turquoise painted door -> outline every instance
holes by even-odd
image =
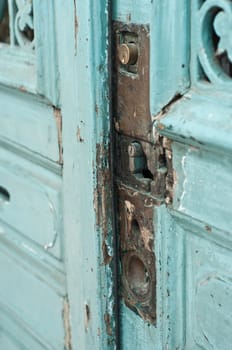
[[[34,350],[144,349],[148,350],[207,349],[227,350],[231,348],[232,303],[231,298],[231,143],[231,47],[230,42],[231,0],[166,1],[136,0],[97,1],[27,0],[1,0],[0,5],[0,280],[0,348],[4,350]]]
[[[113,35],[115,58],[113,85],[114,105],[113,114],[115,149],[115,177],[117,201],[119,262],[118,271],[120,288],[119,315],[120,348],[124,350],[153,350],[202,349],[229,350],[232,346],[232,327],[231,213],[232,187],[231,166],[231,136],[232,130],[231,105],[231,34],[232,2],[225,0],[206,0],[140,1],[118,0],[113,3]]]
[[[0,350],[85,349],[104,349],[114,348],[113,294],[111,280],[112,253],[110,247],[112,236],[109,200],[105,194],[110,194],[107,181],[109,174],[108,156],[109,116],[107,56],[107,31],[108,15],[106,2],[47,0],[0,0],[0,7],[0,346]]]

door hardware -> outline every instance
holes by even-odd
[[[113,82],[114,90],[113,103],[115,107],[114,115],[116,127],[119,132],[135,138],[150,141],[152,138],[152,126],[150,114],[149,101],[149,28],[143,25],[138,25],[132,24],[126,25],[120,22],[114,22],[114,69]]]
[[[154,238],[153,221],[153,202],[146,196],[142,195],[138,192],[121,187],[119,190],[120,198],[119,204],[120,220],[119,224],[120,234],[120,244],[121,248],[120,253],[122,273],[122,295],[127,305],[147,321],[154,323],[156,318],[156,297],[156,282],[155,259],[155,255],[153,251]]]
[[[121,281],[122,297],[126,305],[151,324],[156,322],[156,259],[154,251],[154,239],[155,235],[154,228],[154,207],[163,204],[172,185],[172,165],[171,146],[167,139],[159,136],[154,137],[149,105],[149,28],[142,25],[126,24],[115,22],[114,26],[115,40],[115,59],[113,109],[115,118],[114,149],[114,155],[117,160],[115,170],[115,177],[118,196],[118,220],[121,273]]]
[[[124,43],[119,46],[118,54],[120,62],[124,65],[133,65],[137,62],[138,56],[138,49],[136,44],[132,42],[130,43]]]

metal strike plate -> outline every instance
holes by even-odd
[[[151,198],[142,195],[137,192],[126,189],[122,187],[119,190],[120,201],[119,202],[120,250],[121,268],[122,296],[127,306],[136,312],[145,320],[153,324],[156,319],[156,284],[155,255],[153,249],[154,242],[153,219],[153,202]]]
[[[146,192],[159,201],[163,201],[165,196],[165,191],[167,171],[166,151],[163,147],[163,145],[157,142],[156,145],[148,142],[137,140],[133,138],[119,134],[115,136],[116,147],[115,148],[115,156],[117,160],[116,174],[117,180],[126,185],[140,191]]]
[[[115,130],[129,136],[144,140],[152,140],[152,126],[149,103],[149,57],[150,53],[149,30],[149,26],[130,24],[126,25],[120,22],[114,22],[114,63],[113,86],[113,106],[115,122]]]

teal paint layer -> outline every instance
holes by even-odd
[[[151,9],[150,33],[150,41],[151,45],[150,56],[150,102],[151,114],[154,116],[168,104],[172,100],[177,96],[184,93],[188,88],[190,84],[189,79],[190,42],[190,12],[189,3],[184,0],[178,1],[168,1],[155,1]]]
[[[138,0],[132,1],[134,0],[118,0],[112,2],[113,12],[113,19],[119,21],[125,22],[126,23],[130,23],[145,24],[150,22],[151,11],[153,4],[153,0],[141,0],[143,1]]]
[[[101,185],[103,177],[108,171],[109,144],[108,77],[108,15],[107,2],[75,1],[59,7],[57,14],[57,23],[63,23],[57,30],[59,39],[58,54],[62,59],[60,63],[61,99],[61,107],[63,119],[63,151],[64,167],[63,171],[64,211],[65,248],[68,293],[69,297],[72,341],[73,350],[86,349],[115,349],[114,321],[114,293],[112,289],[112,272],[110,266],[104,264],[104,258],[102,250],[103,242],[110,260],[113,253],[110,243],[111,228],[106,222],[111,220],[106,207],[111,192],[106,193]],[[64,27],[63,18],[67,19]]]
[[[212,150],[214,152],[227,153],[231,153],[232,148],[231,129],[232,131],[231,110],[232,105],[231,102],[230,94],[220,88],[216,90],[212,87],[208,88],[205,86],[200,85],[198,89],[195,88],[189,92],[179,101],[172,106],[167,114],[156,123],[157,129],[160,133],[172,139],[177,140],[182,143],[186,143],[198,147]]]
[[[184,93],[188,88],[190,84],[189,79],[190,43],[190,23],[189,19],[190,13],[190,5],[183,0],[179,1],[161,1],[163,2],[146,0],[142,1],[118,0],[113,3],[113,20],[129,23],[144,24],[150,26],[150,106],[151,116],[155,115],[174,98],[178,95]]]

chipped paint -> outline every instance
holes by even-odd
[[[103,241],[102,246],[103,260],[105,265],[107,265],[111,262],[113,257],[112,254],[111,252],[110,254],[110,248],[106,241]]]
[[[153,242],[153,235],[151,231],[147,228],[143,226],[140,230],[142,238],[144,243],[145,249],[150,250],[148,251],[152,251],[151,246],[150,248],[151,244],[152,240]]]
[[[84,312],[84,322],[85,332],[87,332],[89,327],[90,317],[90,308],[88,304],[86,302]]]
[[[156,292],[156,272],[155,267],[154,240],[153,213],[153,205],[151,205],[150,197],[146,195],[120,185],[118,189],[119,207],[119,212],[118,216],[119,222],[120,244],[121,276],[122,296],[126,305],[136,312],[145,320],[154,323],[156,319],[156,300],[155,296]]]
[[[77,127],[77,131],[76,134],[78,142],[82,143],[83,141],[84,143],[84,139],[81,135],[81,131],[80,127]]]
[[[98,166],[97,177],[97,187],[95,191],[94,198],[94,205],[96,213],[97,222],[97,226],[99,227],[102,232],[102,248],[104,264],[108,263],[112,260],[112,256],[109,255],[112,250],[110,246],[107,241],[108,235],[108,231],[109,233],[111,227],[110,218],[108,214],[108,210],[110,210],[111,206],[111,198],[109,194],[112,190],[111,185],[111,176],[109,168],[103,163],[109,160],[109,154],[104,146],[97,144],[97,161]]]
[[[69,302],[67,296],[64,298],[63,305],[63,311],[62,316],[63,316],[64,334],[64,342],[65,350],[72,350],[71,332],[70,317],[70,309]]]
[[[63,153],[62,136],[62,119],[61,110],[53,106],[53,110],[56,123],[57,128],[58,142],[59,154],[59,158],[58,163],[62,165],[63,163]]]
[[[108,335],[112,336],[112,335],[113,331],[112,333],[111,321],[111,317],[109,313],[107,311],[104,315],[104,319],[106,327],[106,331]]]
[[[109,144],[103,142],[102,144],[97,144],[96,161],[97,166],[96,181],[97,185],[94,194],[94,206],[96,214],[96,223],[98,231],[101,235],[101,250],[102,262],[101,266],[104,270],[104,274],[107,278],[103,283],[107,283],[105,299],[105,309],[104,320],[108,337],[108,344],[115,344],[115,339],[114,334],[116,325],[114,316],[115,312],[115,286],[113,282],[114,266],[114,260],[113,249],[114,239],[112,229],[112,190],[113,192],[110,165],[110,151]]]
[[[187,175],[185,166],[186,162],[186,156],[185,154],[182,158],[181,163],[184,175],[183,188],[183,189],[180,199],[180,204],[178,209],[181,211],[185,211],[185,209],[183,205],[183,201],[186,194],[186,190],[185,190],[187,183]]]
[[[208,225],[206,225],[205,228],[207,232],[212,232],[212,228]]]

